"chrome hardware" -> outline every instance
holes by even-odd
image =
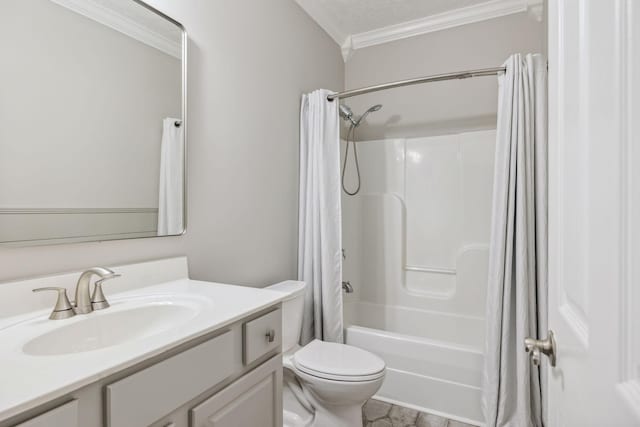
[[[271,329],[264,335],[266,336],[269,343],[274,342],[275,338],[275,330]]]
[[[85,271],[81,274],[76,285],[75,298],[75,312],[78,314],[86,314],[92,312],[94,308],[92,304],[95,298],[98,305],[106,303],[106,300],[101,290],[94,292],[93,297],[90,296],[90,280],[93,275],[97,275],[101,278],[100,283],[113,278],[120,277],[120,275],[108,269],[100,267],[96,267]],[[101,308],[109,307],[107,302],[107,306],[102,306]]]
[[[531,360],[534,366],[539,366],[541,358],[541,353],[549,357],[550,366],[555,367],[556,363],[556,349],[557,349],[553,331],[550,330],[546,339],[542,340],[538,340],[531,338],[525,338],[524,342],[525,344],[525,350],[530,353]]]
[[[32,290],[32,292],[53,291],[58,292],[57,300],[54,308],[52,312],[48,318],[52,320],[57,320],[64,319],[72,317],[76,314],[72,305],[67,297],[66,288],[60,287],[45,287],[41,288],[37,288]]]
[[[342,284],[342,288],[345,292],[346,293],[353,293],[354,291],[353,287],[350,283],[350,281],[343,281]]]
[[[411,85],[458,79],[464,79],[476,77],[497,75],[506,72],[506,67],[494,67],[492,68],[480,69],[449,73],[433,75],[381,84],[356,89],[352,89],[341,92],[332,93],[327,96],[327,100],[331,102],[337,99],[343,99],[368,93],[384,90]]]

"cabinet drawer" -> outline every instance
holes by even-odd
[[[78,427],[78,400],[73,400],[73,401],[58,407],[23,423],[17,425],[14,427],[50,427],[55,426],[74,427]]]
[[[221,382],[234,373],[234,347],[233,331],[228,331],[223,334],[123,379],[106,387],[106,405],[107,425],[111,427],[137,427],[149,425],[166,415],[208,389]]]
[[[281,309],[277,309],[262,316],[247,322],[243,323],[243,361],[246,366],[255,361],[264,355],[275,349],[280,349],[281,345],[281,322],[282,316]]]

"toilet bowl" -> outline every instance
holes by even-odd
[[[352,346],[315,340],[302,347],[298,345],[302,324],[303,305],[305,288],[305,282],[287,281],[269,287],[268,289],[286,293],[287,297],[283,302],[283,364],[285,371],[283,389],[284,427],[349,427],[362,425],[362,405],[378,391],[384,379],[385,365],[383,360],[369,352]]]

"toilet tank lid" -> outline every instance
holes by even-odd
[[[306,287],[306,283],[302,281],[288,280],[267,287],[264,289],[285,293],[289,295],[284,299],[286,300],[291,299],[303,294]]]

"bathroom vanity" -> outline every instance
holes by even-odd
[[[111,305],[108,309],[61,320],[48,320],[55,298],[53,294],[33,294],[30,289],[55,284],[72,290],[79,273],[66,274],[0,285],[0,317],[0,361],[2,380],[0,387],[0,427],[119,427],[282,426],[281,293],[260,289],[196,281],[188,279],[186,257],[113,267],[122,277],[109,282],[104,291]]]

